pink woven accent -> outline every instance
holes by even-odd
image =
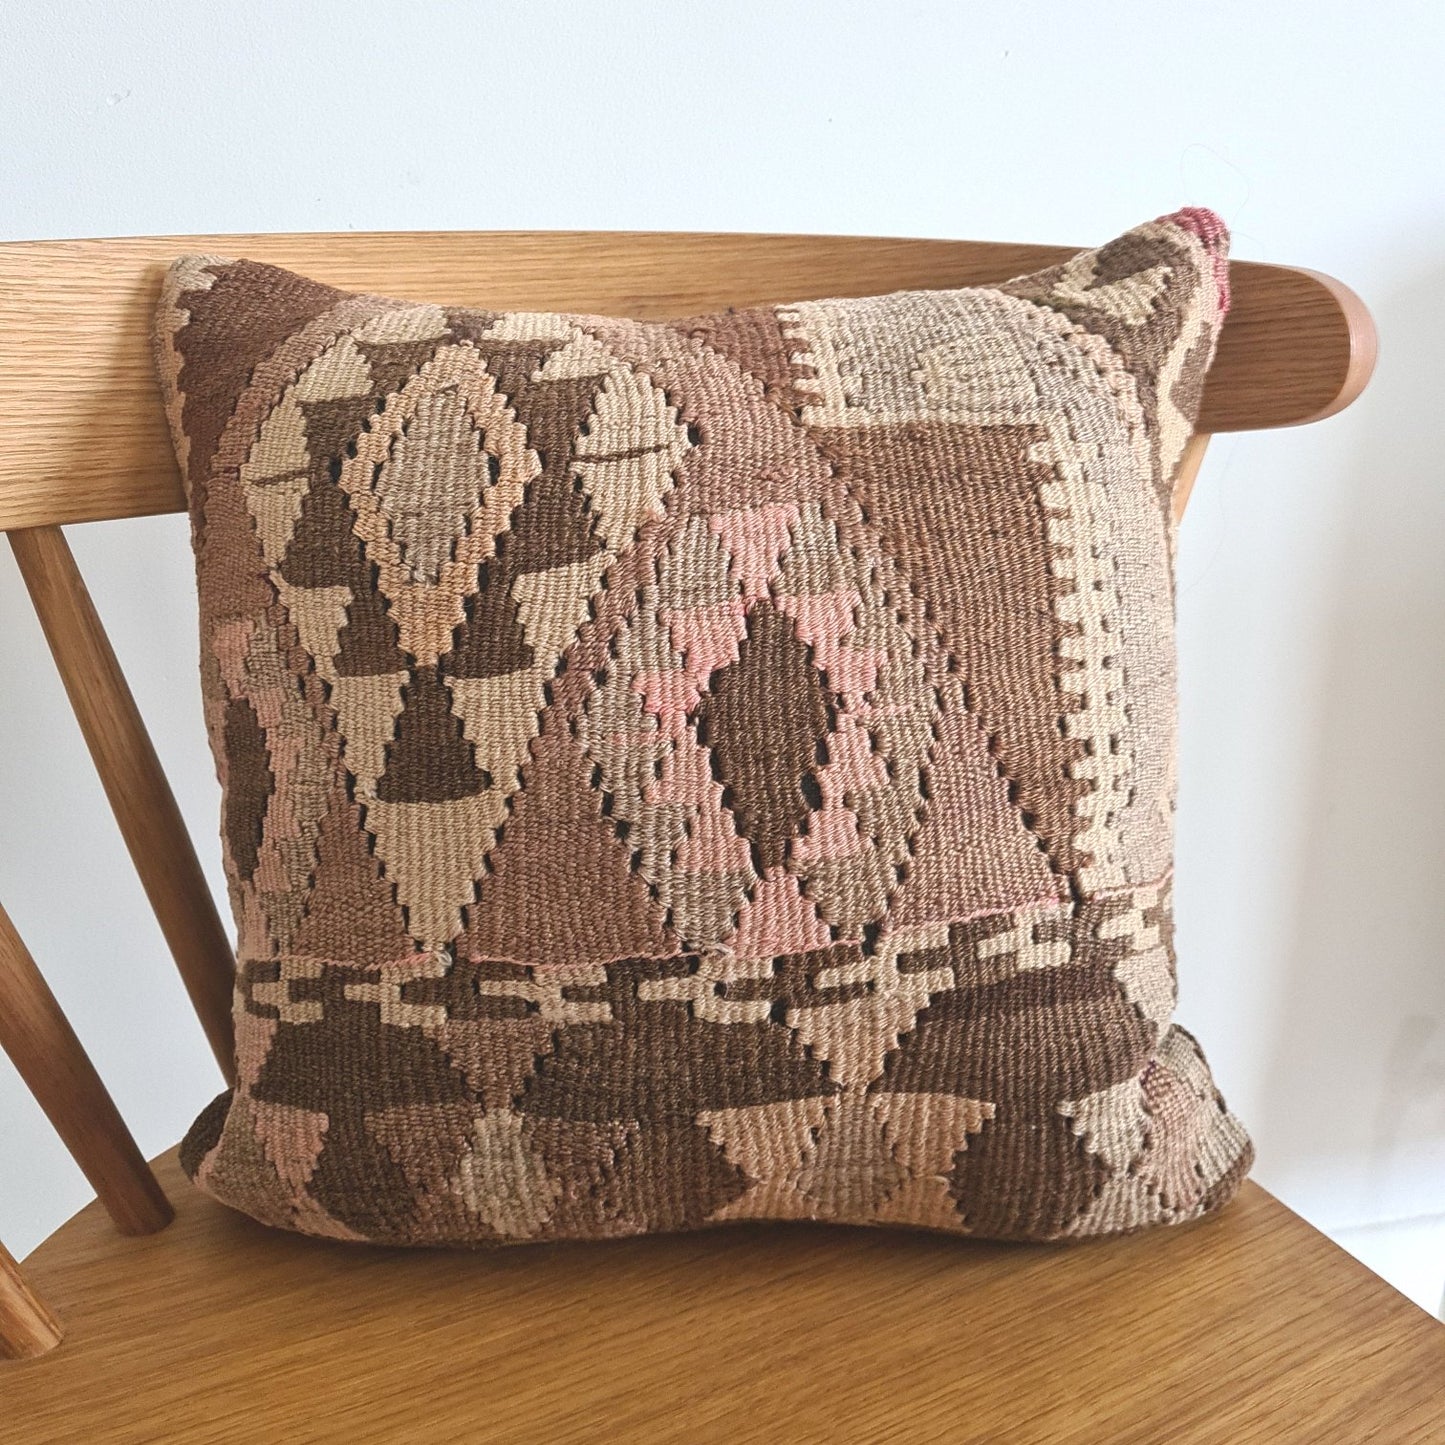
[[[1228,312],[1231,298],[1227,250],[1229,233],[1222,219],[1214,212],[1206,208],[1189,207],[1161,218],[1163,222],[1174,225],[1199,237],[1212,259],[1221,313]]]
[[[829,946],[833,940],[828,928],[819,917],[813,904],[801,895],[797,878],[787,873],[773,873],[759,881],[752,897],[740,911],[737,930],[726,946],[735,954],[744,958],[770,958]]]
[[[661,614],[675,650],[684,656],[686,669],[701,690],[705,688],[712,673],[739,660],[739,644],[746,635],[745,608],[740,597],[726,602],[699,608],[693,611],[668,611]]]
[[[767,503],[750,509],[726,512],[709,518],[709,525],[720,538],[731,556],[733,576],[749,602],[767,593],[768,583],[777,575],[781,557],[791,543],[790,530],[799,520],[799,510],[796,504]]]

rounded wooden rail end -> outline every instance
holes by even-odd
[[[1230,270],[1232,300],[1207,381],[1198,424],[1200,432],[1211,433],[1310,424],[1335,414],[1357,400],[1373,373],[1377,352],[1377,333],[1373,318],[1359,294],[1332,276],[1302,268],[1289,268],[1257,263],[1232,263]]]
[[[1307,424],[1326,418],[1348,407],[1362,394],[1372,377],[1378,357],[1378,332],[1372,315],[1363,299],[1351,288],[1333,276],[1301,267],[1299,273],[1312,279],[1333,298],[1346,336],[1338,351],[1344,364],[1336,394],[1315,413],[1301,418],[1295,425]]]

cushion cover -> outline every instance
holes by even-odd
[[[345,292],[263,264],[190,255],[169,269],[158,314],[157,360],[195,528],[206,714],[223,790],[224,861],[238,930],[237,1087],[201,1115],[182,1160],[202,1189],[261,1220],[316,1235],[399,1244],[494,1243],[674,1230],[758,1217],[910,1225],[997,1237],[1053,1240],[1194,1218],[1229,1199],[1252,1156],[1192,1037],[1171,1023],[1175,685],[1170,488],[1227,303],[1226,239],[1217,217],[1192,209],[1150,224],[1065,264],[1001,286],[761,307],[658,325],[591,316],[489,313]]]

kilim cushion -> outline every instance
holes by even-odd
[[[235,1090],[206,1109],[182,1147],[185,1167],[205,1191],[267,1223],[349,1241],[477,1244],[668,1231],[757,1217],[909,1225],[1008,1239],[1089,1236],[1198,1217],[1231,1197],[1252,1155],[1191,1036],[1171,1024],[1175,683],[1170,488],[1227,302],[1226,236],[1216,216],[1186,209],[1049,270],[1001,286],[764,307],[657,325],[593,316],[482,312],[347,293],[262,264],[192,255],[170,268],[157,320],[159,369],[194,520],[207,720],[222,785],[225,863],[239,931]]]

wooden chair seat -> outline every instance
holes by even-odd
[[[32,1254],[26,1272],[67,1324],[65,1343],[41,1359],[7,1365],[0,1377],[0,1440],[29,1442],[534,1440],[1124,1441],[1396,1441],[1440,1439],[1445,1330],[1254,1184],[1216,1219],[1131,1239],[1063,1246],[1009,1246],[912,1233],[797,1226],[744,1226],[674,1237],[469,1253],[379,1250],[311,1240],[263,1228],[194,1192],[169,1154],[155,1165],[178,1216],[163,1233],[128,1239],[92,1204]]]

